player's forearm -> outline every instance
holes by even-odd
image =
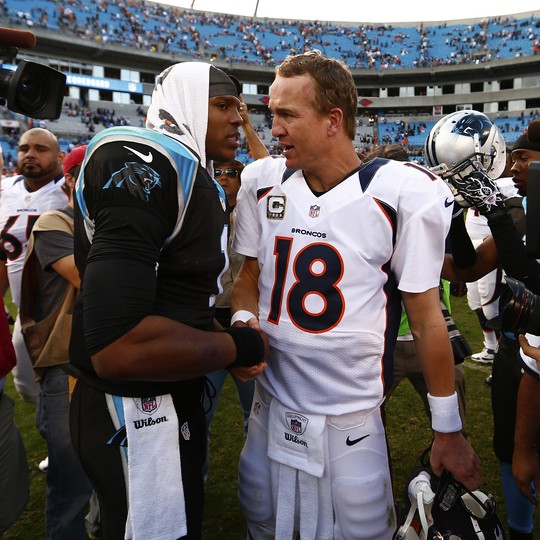
[[[92,356],[92,362],[98,376],[104,379],[114,381],[167,381],[186,380],[201,376],[206,373],[228,367],[236,360],[237,350],[233,338],[225,332],[204,331],[190,327],[167,318],[156,316],[148,316],[131,330]]]
[[[465,227],[465,222],[460,214],[452,219],[452,223],[449,234],[452,253],[445,256],[441,277],[450,281],[462,281],[473,282],[495,269],[498,265],[498,257],[496,248],[493,239],[487,240],[477,249],[475,249]]]
[[[453,354],[445,321],[440,307],[439,294],[438,288],[434,288],[422,293],[401,293],[408,316],[410,328],[414,339],[417,353],[424,375],[429,392],[433,396],[447,396],[453,394],[455,390]]]
[[[455,392],[454,364],[452,349],[446,326],[435,328],[430,328],[428,337],[415,339],[417,354],[420,361],[428,390],[432,396],[449,396]]]
[[[257,260],[253,258],[246,257],[237,277],[234,280],[231,297],[231,311],[233,314],[241,310],[244,310],[252,313],[258,318],[258,300],[259,296],[258,287],[258,272],[259,272]]]
[[[252,155],[255,160],[267,157],[270,155],[268,150],[253,127],[251,123],[246,123],[242,125],[248,145],[250,151]]]

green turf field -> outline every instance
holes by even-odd
[[[212,428],[209,478],[207,483],[204,531],[204,540],[245,540],[244,523],[236,500],[237,480],[237,461],[242,443],[242,417],[234,386],[228,378]],[[400,385],[387,405],[387,428],[393,463],[396,498],[400,501],[406,479],[413,468],[417,466],[420,454],[429,443],[431,436],[421,401],[407,381]],[[491,369],[467,360],[465,365],[467,386],[467,421],[471,441],[483,464],[484,476],[484,491],[492,493],[497,500],[499,517],[505,524],[506,516],[501,494],[498,467],[491,448],[492,425],[489,387],[483,382]],[[37,540],[44,538],[43,516],[45,485],[45,477],[38,469],[37,464],[46,456],[46,448],[34,425],[34,411],[32,406],[20,401],[9,379],[6,392],[16,400],[16,422],[23,436],[26,446],[31,477],[30,501],[26,510],[14,527],[3,536],[5,540]],[[468,309],[464,297],[452,299],[454,318],[475,352],[481,349],[481,334],[475,315]],[[536,527],[540,532],[540,521],[537,514]]]

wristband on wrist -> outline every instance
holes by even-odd
[[[237,351],[236,355],[236,359],[229,367],[250,367],[258,364],[264,359],[265,353],[265,348],[263,338],[259,332],[249,327],[230,327],[222,331],[228,333],[233,339],[235,343]]]
[[[249,320],[253,318],[257,318],[257,316],[251,312],[246,310],[241,310],[237,311],[232,315],[230,325],[232,326],[236,321],[240,321],[245,323]]]
[[[459,432],[462,428],[462,424],[459,412],[457,393],[455,391],[452,395],[441,397],[432,396],[431,394],[427,394],[429,404],[432,418],[432,430],[442,433],[448,433]]]

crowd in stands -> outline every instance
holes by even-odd
[[[172,7],[142,0],[112,2],[108,0],[64,0],[60,2],[49,0],[2,0],[4,14],[14,24],[60,31],[100,43],[115,44],[140,49],[146,52],[180,54],[196,58],[212,56],[226,61],[271,66],[278,64],[290,53],[299,53],[316,47],[329,56],[340,58],[354,69],[389,69],[484,63],[490,61],[538,54],[540,45],[540,18],[532,16],[517,20],[513,17],[492,17],[465,24],[435,23],[413,27],[397,27],[387,24],[341,24],[316,21],[289,21],[206,13]]]
[[[476,63],[505,58],[538,54],[540,18],[486,18],[466,24],[441,23],[414,27],[396,27],[386,24],[344,24],[255,18],[200,12],[139,0],[112,2],[108,0],[65,0],[61,2],[49,0],[0,0],[0,13],[14,24],[60,31],[102,43],[115,44],[160,53],[178,53],[196,58],[213,54],[228,61],[273,66],[289,54],[317,48],[334,57],[341,58],[355,69],[381,69]],[[367,154],[374,144],[400,144],[408,149],[412,159],[422,163],[422,149],[427,134],[435,122],[419,122],[406,124],[404,120],[392,121],[374,116],[366,123],[367,129],[362,128],[364,119],[360,118],[355,144],[360,153]],[[93,134],[107,127],[127,125],[144,125],[145,111],[140,105],[132,117],[117,114],[113,109],[66,101],[60,121],[78,118],[82,125],[76,138],[61,138],[60,143],[67,151],[70,144],[84,144]],[[538,110],[510,117],[501,112],[494,120],[509,144],[516,140],[529,121],[538,118]],[[255,129],[272,154],[279,154],[281,149],[271,134],[271,116],[253,112]],[[14,165],[13,149],[4,133],[1,143],[4,150],[6,170],[11,171]],[[245,163],[252,160],[244,141],[238,158]]]
[[[373,116],[369,118],[359,117],[357,121],[357,132],[354,144],[359,154],[366,156],[376,144],[399,144],[407,150],[411,161],[424,165],[423,149],[427,136],[437,120],[421,121],[407,121],[401,118],[395,119]],[[126,116],[118,116],[112,108],[83,106],[75,102],[65,101],[61,118],[62,122],[74,122],[79,129],[70,129],[71,136],[62,133],[53,122],[28,120],[27,128],[40,127],[50,129],[58,134],[61,147],[66,153],[76,146],[87,144],[95,132],[113,126],[134,125],[133,120]],[[524,112],[509,117],[507,113],[499,113],[493,120],[501,131],[507,143],[512,144],[523,132],[530,121],[540,118],[540,111],[531,109],[528,114]],[[250,114],[252,125],[271,155],[280,155],[282,150],[277,139],[271,135],[272,118],[268,111],[252,110]],[[3,177],[16,173],[17,142],[21,134],[21,129],[4,128],[0,140],[4,158]],[[253,160],[249,151],[247,139],[241,138],[237,159],[246,165]],[[145,120],[145,110],[140,106],[135,109],[134,118],[138,118],[138,125],[143,127]],[[0,116],[14,118],[14,114],[5,109]]]
[[[104,128],[119,126],[128,126],[132,125],[131,118],[124,116],[117,116],[114,109],[110,109],[103,107],[99,107],[94,109],[90,107],[83,107],[76,103],[69,102],[65,104],[63,113],[69,117],[79,117],[81,122],[86,128],[89,134],[94,134],[96,131],[96,126],[100,126]],[[144,127],[144,113],[140,107],[138,111],[139,117],[139,127]]]

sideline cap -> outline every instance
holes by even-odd
[[[83,145],[75,148],[64,158],[63,163],[63,171],[64,175],[72,170],[75,166],[79,165],[83,162],[87,147],[87,145]]]
[[[209,98],[224,95],[232,95],[239,97],[241,90],[241,86],[239,82],[235,77],[227,75],[224,71],[212,65],[210,66],[209,79]]]
[[[512,147],[512,150],[520,149],[525,150],[540,151],[540,142],[532,142],[528,136],[528,132],[524,132],[515,142]]]

